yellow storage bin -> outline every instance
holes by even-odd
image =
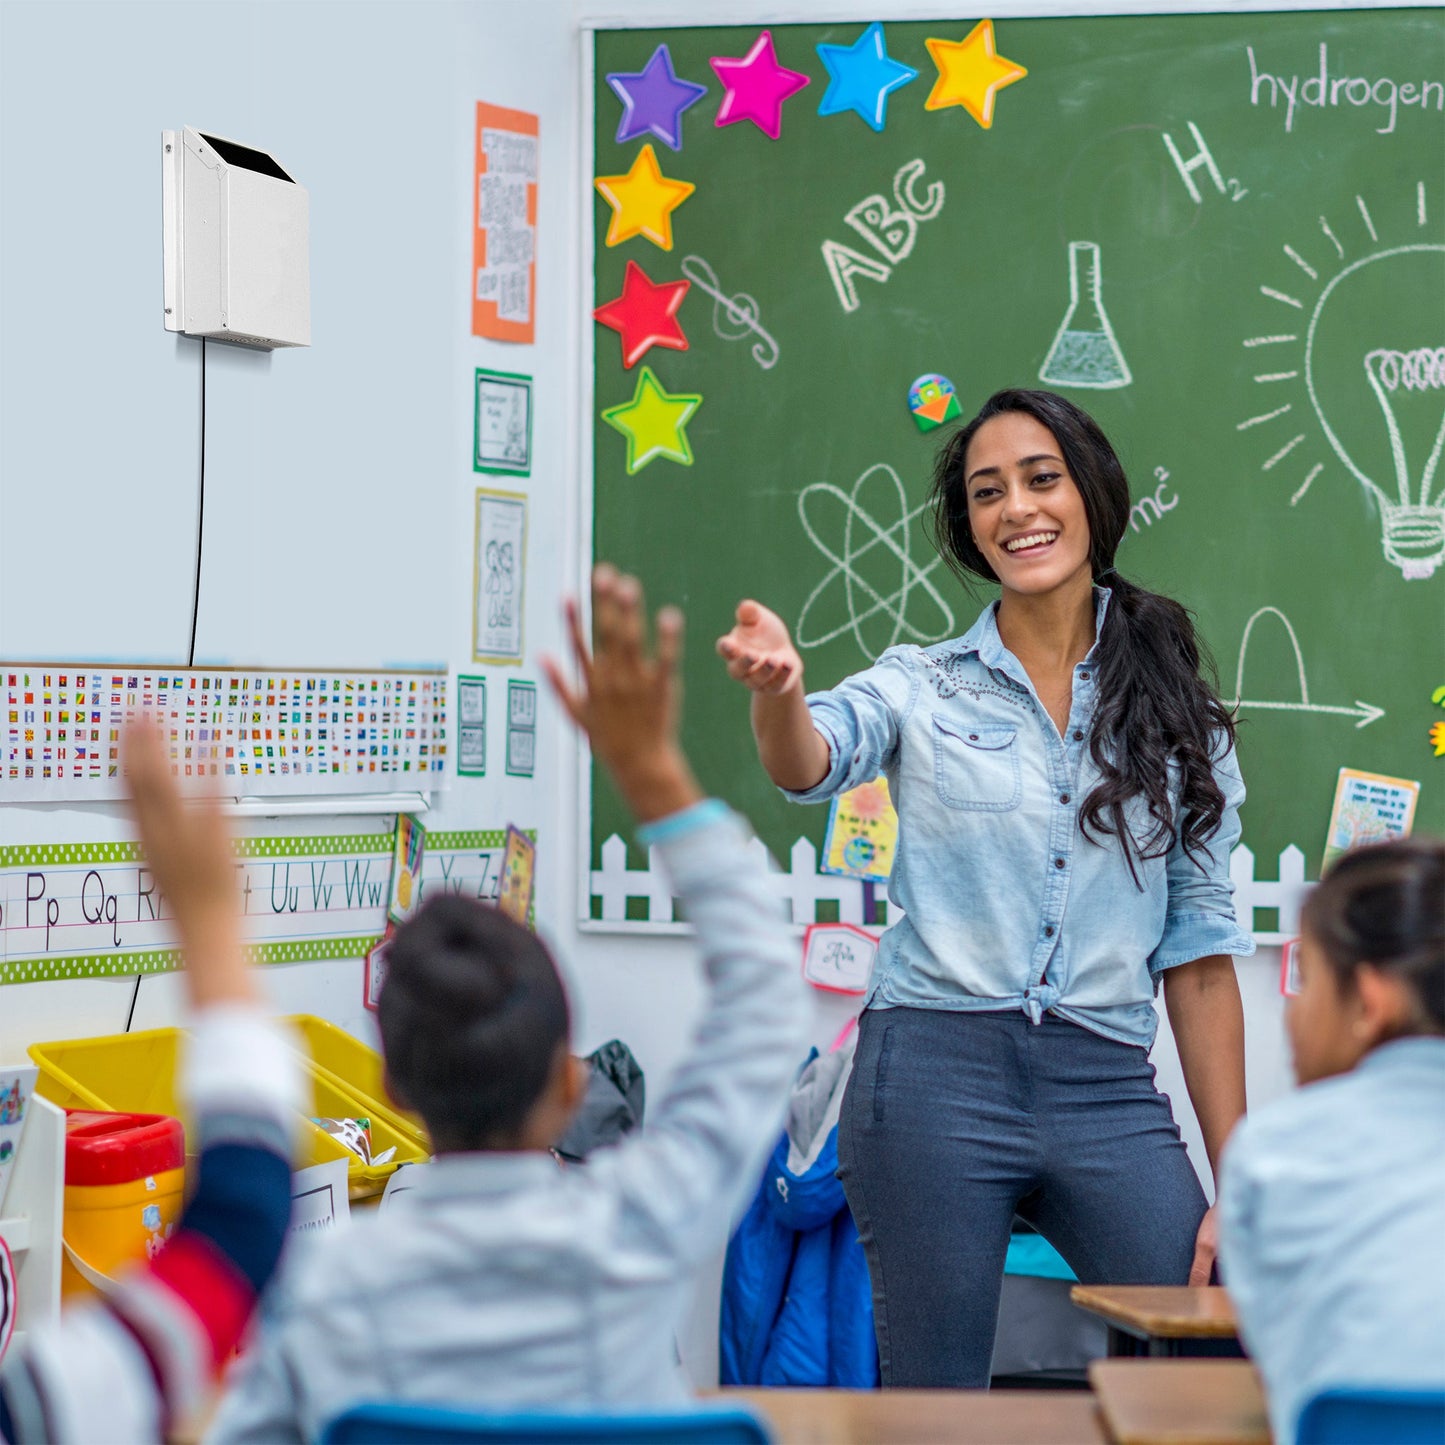
[[[185,1169],[184,1136],[178,1119],[151,1114],[72,1110],[67,1116],[61,1290],[63,1297],[95,1292],[124,1269],[153,1256],[176,1227],[183,1205]]]
[[[194,1135],[176,1094],[177,1060],[182,1031],[174,1027],[123,1034],[40,1043],[30,1046],[28,1053],[40,1069],[37,1092],[60,1107],[169,1115],[182,1119],[189,1140]],[[370,1181],[361,1181],[351,1165],[361,1167],[361,1159],[308,1120],[292,1160],[294,1169],[335,1160],[347,1160],[350,1194],[376,1192]],[[324,1115],[335,1111],[317,1107],[312,1114]]]
[[[381,1055],[344,1030],[317,1016],[301,1014],[290,1016],[286,1021],[305,1041],[312,1065],[318,1075],[328,1075],[349,1092],[359,1097],[372,1119],[381,1118],[394,1131],[407,1137],[429,1157],[432,1150],[425,1124],[418,1115],[397,1108],[387,1095],[384,1084],[384,1064]]]

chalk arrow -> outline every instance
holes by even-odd
[[[1343,715],[1357,718],[1355,725],[1357,731],[1385,715],[1386,711],[1358,699],[1353,706],[1336,706],[1302,702],[1288,702],[1244,699],[1229,702],[1225,705],[1236,710],[1248,708]]]

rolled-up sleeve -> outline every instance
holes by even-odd
[[[1229,875],[1229,858],[1241,835],[1239,809],[1245,798],[1245,788],[1233,747],[1227,747],[1214,764],[1214,775],[1225,801],[1218,828],[1192,855],[1177,838],[1166,860],[1167,900],[1163,932],[1147,963],[1155,977],[1169,968],[1212,955],[1251,956],[1256,950],[1252,937],[1240,927],[1233,904],[1234,888]]]
[[[829,769],[822,781],[803,791],[781,790],[792,802],[809,803],[823,801],[873,780],[891,766],[896,756],[901,725],[911,708],[917,692],[918,678],[908,661],[907,648],[887,650],[874,667],[849,678],[832,690],[808,694],[807,701],[815,727],[829,747]]]

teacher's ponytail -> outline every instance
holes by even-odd
[[[1090,416],[1066,399],[1051,392],[1011,389],[993,395],[975,418],[952,435],[936,461],[931,505],[932,534],[942,556],[962,579],[999,580],[971,537],[967,516],[966,453],[976,431],[989,418],[1010,412],[1026,413],[1052,432],[1083,501],[1090,530],[1093,577],[1111,595],[1096,654],[1097,703],[1089,737],[1090,754],[1101,778],[1082,804],[1079,823],[1085,836],[1116,835],[1137,883],[1137,859],[1163,856],[1178,842],[1192,855],[1201,850],[1218,826],[1226,803],[1212,765],[1234,741],[1234,721],[1218,695],[1213,662],[1185,607],[1125,579],[1114,566],[1114,554],[1128,526],[1131,504],[1127,479],[1113,447]],[[1125,807],[1136,797],[1144,803],[1144,817],[1129,825]],[[1171,796],[1171,768],[1177,792]]]

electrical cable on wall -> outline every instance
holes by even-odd
[[[201,577],[204,518],[206,425],[206,337],[201,337],[200,342],[200,430],[197,536],[193,584],[193,602],[186,662],[187,669],[194,666]],[[131,1031],[143,975],[137,973],[124,1031]]]

